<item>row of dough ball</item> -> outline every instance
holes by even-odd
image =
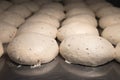
[[[113,44],[114,46],[115,44],[115,58],[119,63],[120,61],[120,23],[115,24],[111,25],[110,26],[104,29],[102,33],[102,37],[103,37]]]
[[[55,2],[60,2],[62,0],[9,0],[13,3],[16,4],[20,4],[25,2],[32,1],[39,5],[39,6],[50,3]]]
[[[115,56],[114,56],[117,61],[120,62],[120,8],[113,6],[106,2],[101,2],[103,3],[99,3],[95,5],[101,4],[103,6],[99,6],[99,9],[95,10],[96,14],[97,17],[100,18],[99,22],[99,26],[103,29],[102,35],[101,33],[102,37],[103,37],[113,44],[113,45],[117,46],[115,48]]]
[[[95,11],[96,15],[99,19],[99,25],[102,29],[106,29],[104,28],[108,27],[113,24],[119,23],[119,18],[120,8],[116,7],[104,0],[99,0],[95,1],[91,0],[87,0],[88,3],[91,9]],[[88,2],[91,1],[91,3]],[[94,7],[91,7],[92,6]],[[95,8],[97,9],[94,9]]]
[[[25,18],[29,17],[31,14],[37,12],[39,9],[40,8],[39,5],[38,5],[35,3],[31,1],[27,1],[29,2],[25,2],[20,4],[16,4],[12,6],[8,9],[8,12],[12,12],[17,14],[22,17]]]
[[[96,15],[99,19],[99,26],[103,29],[104,29],[102,33],[102,37],[106,38],[108,40],[114,45],[115,45],[120,41],[119,38],[119,30],[120,32],[119,28],[120,18],[119,20],[120,16],[119,14],[120,12],[120,8],[118,8],[112,5],[104,0],[97,0],[95,3],[93,0],[93,2],[88,0],[87,3],[89,4],[90,8],[94,10],[96,14]]]
[[[13,5],[11,2],[2,0],[0,2],[0,13],[1,13],[6,10],[11,6]]]
[[[1,33],[0,39],[1,43],[0,45],[5,44],[7,44],[13,40],[16,35],[17,31],[17,28],[25,22],[25,18],[29,16],[33,13],[38,11],[39,10],[39,6],[31,1],[27,2],[17,5],[15,5],[7,1],[1,1],[0,5],[2,9],[3,9],[5,10],[1,13],[0,18],[0,35]],[[6,49],[3,50],[3,47],[2,45],[1,47],[0,58],[6,51]],[[4,47],[5,49],[7,46]]]
[[[28,19],[26,21],[23,25],[21,25],[18,31],[16,36],[13,41],[9,44],[7,49],[8,55],[11,59],[12,60],[17,63],[25,65],[32,65],[34,67],[40,66],[41,64],[50,62],[51,61],[58,55],[59,49],[57,42],[54,38],[56,38],[57,29],[60,25],[60,22],[65,16],[63,8],[63,5],[59,3],[53,3],[55,2],[47,4],[42,5],[40,10],[31,17]],[[60,13],[62,13],[62,17],[61,15]],[[47,11],[48,10],[50,11]]]
[[[59,4],[61,3],[56,3],[54,2],[52,3],[43,5],[39,11],[27,20],[25,24],[22,25],[18,31],[18,34],[17,35],[24,33],[30,32],[34,32],[38,33],[54,38],[56,38],[57,30],[58,27],[59,29],[61,20],[65,18],[64,10],[63,9],[63,5]],[[51,8],[49,7],[47,6],[51,6]],[[56,6],[55,8],[52,6]],[[45,23],[47,24],[44,24]],[[39,26],[40,25],[42,26]]]
[[[65,59],[65,61],[69,63],[80,64],[88,66],[98,66],[106,63],[114,59],[115,51],[115,50],[111,43],[107,40],[101,37],[99,37],[99,35],[98,31],[96,27],[97,27],[97,20],[95,18],[95,14],[92,10],[90,11],[94,13],[93,14],[92,16],[89,10],[87,14],[84,14],[80,13],[73,16],[69,17],[64,21],[63,20],[62,26],[58,31],[57,37],[62,43],[60,45],[60,53]],[[86,3],[80,0],[74,1],[74,0],[65,0],[68,1],[73,1],[73,3],[66,4],[69,5],[73,4],[75,5],[71,7],[72,6],[70,6],[72,10],[78,8],[80,8],[81,12],[88,9],[91,10],[89,8],[85,7],[82,6],[82,8],[82,10],[80,5],[80,7],[78,6],[76,8],[75,4],[79,4],[81,4],[81,3],[79,3],[77,2],[79,1],[83,3]],[[70,12],[70,11],[71,10],[66,8],[66,15]],[[78,9],[75,11],[78,12]],[[87,9],[83,9],[86,8],[88,8]]]
[[[51,2],[51,0],[50,1],[48,0],[10,0],[11,2],[15,4],[19,4],[29,1],[33,1],[40,5],[44,4],[45,3]]]
[[[36,5],[35,6],[37,7],[31,6],[31,8],[23,5],[13,5],[7,9],[7,11],[3,12],[0,16],[0,22],[1,20],[0,25],[0,32],[1,34],[0,39],[2,42],[3,43],[8,43],[14,38],[17,31],[17,27],[18,27],[24,23],[25,22],[25,18],[29,16],[31,16],[29,15],[33,12],[29,10],[32,9],[34,13],[35,12],[40,8]],[[24,3],[22,4],[26,4],[28,3]]]
[[[4,49],[3,49],[3,43],[9,42],[12,38],[15,35],[13,33],[16,33],[17,29],[12,26],[13,26],[3,21],[2,21],[2,19],[0,20],[0,34],[2,35],[0,36],[0,58],[3,54],[4,53]],[[4,14],[4,13],[9,7],[12,6],[12,3],[8,1],[4,1],[4,0],[2,0],[0,1],[0,15]],[[9,32],[8,32],[9,29]],[[9,33],[11,33],[9,34]],[[6,30],[7,30],[7,31]],[[5,40],[5,41],[4,41]]]
[[[105,0],[95,0],[97,1],[91,0],[86,0],[87,5],[97,14],[99,13],[99,11],[98,13],[99,9],[110,6],[111,6],[113,5],[109,3]],[[96,16],[100,16],[102,15],[98,15]]]
[[[99,35],[97,28],[96,30],[97,24],[97,20],[95,19],[95,15],[93,11],[88,8],[86,4],[84,3],[86,2],[82,2],[82,3],[73,3],[67,4],[65,5],[66,9],[69,8],[69,10],[66,10],[66,19],[62,22],[61,27],[62,28],[59,28],[57,35],[58,40],[62,41],[63,40],[67,37],[79,34],[86,34]],[[79,5],[79,7],[77,4],[84,4],[84,6],[85,6],[87,7],[81,7],[81,5]],[[76,5],[78,6],[76,6],[74,5]]]
[[[120,8],[114,6],[107,2],[103,0],[102,1],[98,0],[98,2],[95,2],[94,4],[94,2],[90,4],[90,6],[94,6],[94,7],[90,7],[96,12],[96,15],[99,19],[99,25],[103,30],[102,35],[101,33],[102,37],[103,37],[110,41],[113,45],[118,45],[116,44],[120,42],[119,32],[120,34],[119,30],[120,31],[119,27],[120,23],[120,13],[119,15],[120,11]],[[96,9],[93,9],[95,6]],[[94,5],[95,4],[97,5]]]

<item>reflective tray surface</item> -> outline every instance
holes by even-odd
[[[57,57],[51,62],[47,64],[43,64],[41,67],[32,69],[31,70],[30,66],[24,66],[18,65],[9,60],[7,57],[4,57],[0,59],[0,80],[120,80],[120,64],[115,61],[110,62],[107,64],[97,67],[88,67],[80,65],[69,64],[64,61],[61,57]]]

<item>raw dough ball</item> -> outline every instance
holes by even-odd
[[[100,18],[103,17],[114,14],[120,14],[120,9],[116,7],[106,6],[108,7],[104,7],[98,10],[96,14],[96,16]]]
[[[109,3],[105,2],[101,2],[93,5],[88,6],[94,11],[97,12],[98,10],[103,8],[106,7],[113,6]]]
[[[11,12],[5,12],[1,15],[0,16],[0,21],[3,21],[12,25],[15,27],[18,27],[25,22],[24,18],[23,18],[16,14]]]
[[[51,3],[53,1],[51,0],[33,0],[33,2],[34,2],[40,6],[41,6],[47,3]]]
[[[53,39],[49,37],[45,36],[35,33],[27,33],[25,34],[17,36],[10,44],[9,44],[7,49],[8,55],[11,59],[12,60],[17,63],[27,65],[39,65],[43,63],[47,63],[53,60],[58,54],[58,46],[57,42]]]
[[[0,22],[0,41],[3,43],[10,43],[8,42],[12,41],[16,34],[17,30],[15,27],[9,24],[4,22]]]
[[[85,1],[89,6],[101,3],[107,3],[106,0],[95,0],[97,1],[91,0],[87,0]]]
[[[33,23],[26,23],[21,26],[18,31],[17,35],[24,34],[24,33],[28,33],[32,32],[37,33],[48,36],[52,38],[56,38],[57,30],[57,28],[51,26],[51,25],[43,23],[35,22]]]
[[[67,4],[78,3],[83,3],[85,1],[83,0],[64,0],[64,2],[67,6]]]
[[[40,13],[52,16],[53,17],[54,17],[60,21],[64,19],[65,17],[65,15],[63,11],[51,8],[42,8],[41,10],[40,8],[40,12],[39,10],[37,14],[41,14]]]
[[[3,12],[4,14],[4,10],[0,9],[0,16]]]
[[[104,29],[103,33],[102,31],[102,36],[111,42],[112,44],[117,45],[118,42],[120,42],[120,22],[119,24],[115,24],[108,27]]]
[[[68,11],[75,8],[88,8],[88,6],[84,3],[70,3],[72,4],[68,4],[65,6],[65,10]]]
[[[74,24],[69,24],[64,26],[59,29],[57,34],[57,38],[61,41],[68,37],[80,34],[86,34],[95,35],[99,35],[98,30],[94,27],[88,24],[81,23],[78,23]]]
[[[21,5],[15,5],[11,7],[10,7],[8,11],[15,13],[19,15],[24,18],[25,18],[31,15],[31,13],[25,6]]]
[[[51,8],[57,10],[64,11],[64,8],[62,4],[55,2],[51,2],[53,3],[48,3],[42,6],[41,8]]]
[[[3,1],[5,0],[1,1],[0,2],[0,9],[5,10],[9,8],[11,5],[12,7],[12,3],[8,1]]]
[[[27,22],[41,22],[46,23],[52,25],[52,26],[57,28],[60,27],[60,24],[58,20],[54,17],[44,14],[40,13],[42,14],[36,14],[28,19]]]
[[[67,17],[76,16],[74,15],[79,15],[82,14],[80,15],[84,14],[88,14],[94,17],[95,17],[95,15],[93,11],[88,8],[76,8],[69,10],[66,15]]]
[[[76,64],[80,64],[88,66],[95,66],[102,65],[112,60],[113,60],[113,55],[114,57],[115,50],[111,43],[110,43],[106,40],[103,38],[98,36],[88,35],[76,35],[78,36],[74,36],[67,38],[61,43],[60,48],[60,52],[61,54],[65,59],[66,60],[72,63]]]
[[[4,53],[2,42],[0,40],[0,56],[1,58]]]
[[[120,14],[112,14],[114,15],[110,15],[102,17],[99,21],[99,24],[102,29],[103,27],[103,29],[115,24],[120,23]]]
[[[62,26],[66,25],[72,22],[72,23],[77,22],[79,22],[92,25],[93,27],[97,27],[97,20],[95,19],[96,18],[88,14],[84,14],[82,15],[78,15],[70,17],[63,21]]]
[[[18,4],[23,3],[31,0],[11,0],[13,3]]]
[[[32,1],[30,1],[20,4],[23,5],[28,8],[31,12],[37,12],[39,9],[39,5]]]

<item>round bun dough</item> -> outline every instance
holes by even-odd
[[[32,32],[37,33],[48,36],[52,38],[56,38],[57,30],[57,28],[51,26],[51,25],[43,23],[35,22],[33,23],[26,23],[21,26],[18,31],[17,34],[18,35],[26,33],[28,33]]]
[[[88,8],[76,8],[69,10],[66,15],[68,17],[69,17],[81,14],[88,14],[94,17],[95,17],[95,15],[93,11]]]
[[[31,0],[40,6],[43,6],[44,4],[51,3],[53,1],[51,0]]]
[[[97,27],[97,20],[95,19],[96,18],[88,14],[84,14],[82,15],[78,15],[70,17],[63,21],[62,26],[69,24],[72,22],[72,23],[77,22],[79,22],[92,25],[93,27]]]
[[[10,44],[9,44],[7,49],[8,55],[11,59],[12,60],[17,63],[25,65],[39,65],[43,63],[47,63],[53,60],[58,54],[58,46],[57,42],[53,39],[49,37],[45,36],[35,33],[27,33],[25,34],[17,36]]]
[[[119,41],[120,43],[120,22],[119,24],[115,24],[108,27],[104,29],[104,31],[102,33],[102,37],[103,37],[110,41],[112,44],[117,45],[118,43]]]
[[[120,14],[112,14],[114,15],[110,15],[102,17],[99,21],[99,23],[100,27],[104,29],[110,26],[115,24],[120,23]]]
[[[36,14],[28,19],[27,22],[41,22],[49,24],[53,26],[54,27],[59,28],[60,26],[60,24],[58,20],[54,17],[44,14],[40,13],[42,14]]]
[[[74,3],[84,3],[84,0],[64,0],[64,2],[66,5]]]
[[[8,12],[4,12],[1,16],[0,14],[0,21],[3,21],[12,25],[15,27],[18,27],[25,22],[25,19],[14,13],[10,12],[6,11]]]
[[[0,25],[0,41],[3,43],[10,43],[8,42],[12,41],[16,34],[17,30],[16,28],[9,24],[4,22],[1,22]]]
[[[12,7],[12,3],[8,1],[3,0],[1,1],[0,2],[0,9],[5,10],[7,10],[11,5]]]
[[[62,27],[58,30],[57,36],[58,40],[62,41],[66,38],[72,36],[80,34],[86,34],[95,35],[99,35],[98,30],[94,27],[88,24],[80,23],[75,23],[73,24],[69,24]]]
[[[0,15],[3,15],[1,14],[5,11],[1,9],[0,9]]]
[[[88,8],[88,6],[84,3],[69,3],[71,4],[67,4],[65,7],[65,10],[68,11],[75,8]]]
[[[114,14],[120,14],[120,9],[116,7],[108,6],[106,7],[104,7],[100,9],[96,12],[96,16],[100,18],[106,16]]]
[[[55,2],[51,2],[53,3],[48,3],[42,6],[41,8],[51,8],[57,10],[64,11],[64,8],[62,4]]]
[[[100,3],[105,3],[107,1],[103,0],[95,0],[97,1],[91,0],[86,0],[85,2],[89,5],[94,5]]]
[[[4,53],[2,42],[0,40],[0,56],[1,58]]]
[[[78,64],[80,64],[88,66],[95,66],[102,65],[112,60],[113,60],[113,55],[114,57],[115,50],[111,43],[103,38],[98,36],[88,35],[76,35],[78,36],[74,36],[67,38],[61,43],[60,48],[60,53],[65,59],[66,60],[71,63]]]
[[[26,6],[20,5],[15,5],[11,7],[7,10],[9,11],[17,14],[24,18],[25,18],[31,15],[30,9],[29,11],[28,8],[24,7]]]
[[[98,10],[103,8],[106,7],[113,6],[109,3],[105,2],[101,2],[93,5],[88,6],[95,12],[99,11]]]
[[[32,1],[30,1],[20,4],[23,5],[29,10],[32,12],[37,12],[39,9],[39,5]]]
[[[18,4],[23,3],[31,0],[11,0],[13,3]]]
[[[115,55],[115,59],[119,62],[120,62],[120,43],[118,43],[115,49],[116,51]]]
[[[49,15],[53,17],[54,17],[60,21],[64,19],[65,17],[65,15],[63,11],[54,9],[52,8],[44,8],[40,9],[40,11],[36,14],[42,14],[40,13],[44,14]]]

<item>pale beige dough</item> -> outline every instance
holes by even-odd
[[[64,7],[61,3],[53,2],[51,3],[47,3],[44,5],[40,7],[43,8],[50,8],[62,11],[64,11]]]
[[[104,7],[100,9],[96,12],[96,16],[100,18],[103,17],[110,15],[111,16],[113,14],[120,14],[120,9],[116,7],[111,6],[108,6]]]
[[[72,22],[72,23],[77,22],[81,22],[92,25],[93,27],[97,27],[97,20],[95,19],[96,18],[88,14],[86,14],[80,15],[82,14],[74,16],[68,18],[63,21],[62,26],[66,25]]]
[[[13,3],[18,4],[23,3],[31,0],[11,0]]]
[[[75,24],[69,24],[62,27],[58,30],[57,36],[58,40],[62,41],[66,38],[72,36],[80,34],[86,34],[95,35],[99,35],[98,30],[94,27],[88,24],[82,23],[77,23]]]
[[[0,22],[0,41],[3,43],[8,43],[12,41],[16,34],[17,30],[15,27],[9,24],[4,22]]]
[[[75,2],[77,3],[72,3],[65,5],[65,11],[67,11],[67,12],[72,9],[77,8],[88,8],[88,7],[85,3],[81,2],[83,3],[79,3]]]
[[[68,17],[69,17],[82,14],[88,14],[94,17],[95,17],[95,13],[91,10],[88,8],[76,8],[69,10],[66,15]]]
[[[40,13],[42,14],[36,14],[28,19],[27,22],[41,22],[49,24],[53,26],[54,27],[59,28],[60,27],[60,23],[59,22],[56,18],[49,15],[44,14]]]
[[[26,18],[31,15],[31,13],[29,9],[22,5],[17,5],[19,4],[15,5],[9,8],[8,11],[15,13],[24,18]]]
[[[61,43],[60,48],[60,53],[63,57],[66,60],[74,64],[80,64],[88,66],[97,66],[102,65],[114,59],[114,56],[115,50],[111,43],[105,39],[101,37],[97,36],[89,35],[76,35],[78,36],[74,36],[67,38]]]
[[[63,11],[51,8],[44,8],[40,9],[37,13],[38,14],[42,14],[40,13],[45,14],[52,16],[53,17],[54,17],[60,21],[64,19],[65,17],[65,13]]]
[[[25,22],[25,19],[20,16],[17,14],[10,12],[6,11],[8,12],[4,12],[1,16],[0,14],[0,21],[3,21],[12,25],[15,27],[18,27]]]
[[[111,15],[105,16],[101,18],[100,18],[99,22],[99,26],[104,29],[110,26],[115,24],[120,23],[120,14],[113,14]]]
[[[13,5],[12,3],[8,1],[3,0],[1,1],[0,2],[0,9],[4,10],[4,11],[8,9],[9,7]]]
[[[102,33],[102,37],[103,37],[110,41],[112,44],[117,45],[120,41],[120,22],[119,24],[115,24],[108,27],[104,29]]]
[[[40,6],[36,3],[32,1],[30,1],[20,4],[23,5],[29,9],[27,10],[29,10],[34,13],[35,12],[37,12],[39,10]]]
[[[32,32],[37,33],[48,36],[52,38],[56,38],[57,30],[57,28],[51,26],[51,25],[43,23],[37,22],[31,23],[33,22],[29,23],[26,23],[22,25],[19,29],[17,33],[17,36],[25,33],[29,33]]]
[[[49,37],[45,36],[35,33],[27,33],[25,34],[17,36],[10,44],[9,44],[7,49],[8,55],[10,58],[12,60],[17,63],[25,65],[40,65],[44,63],[47,63],[53,60],[58,54],[58,46],[57,42],[53,39]]]

